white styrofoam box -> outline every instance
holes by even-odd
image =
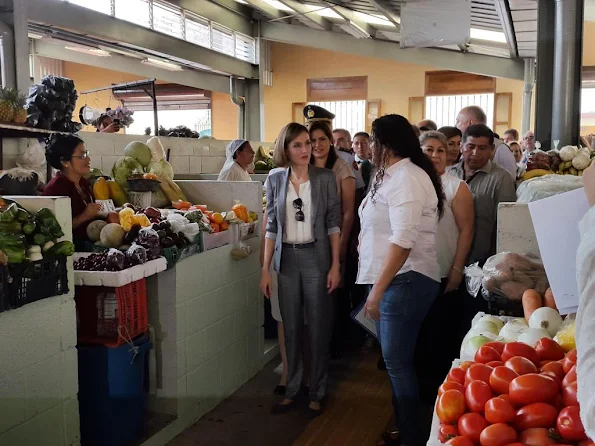
[[[93,286],[116,287],[120,287],[141,279],[147,277],[151,276],[167,269],[167,260],[163,257],[160,258],[116,272],[102,271],[75,271],[74,276],[76,286]],[[82,257],[86,257],[92,253],[74,253],[74,259],[77,260]]]
[[[204,231],[200,233],[202,237],[202,242],[203,250],[206,251],[221,247],[222,246],[230,244],[232,241],[232,233],[229,231],[224,231],[217,233],[208,233]]]
[[[530,212],[527,204],[517,203],[500,203],[498,207],[497,226],[497,252],[511,252],[521,254],[532,254],[541,257]]]
[[[433,415],[429,438],[426,446],[440,446],[443,444],[439,440],[439,433],[440,421],[437,416],[434,409]],[[459,366],[463,362],[459,359],[455,359],[452,364],[451,369]],[[437,399],[436,402],[437,404]]]

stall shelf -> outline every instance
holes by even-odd
[[[41,300],[0,314],[0,337],[5,341],[0,344],[0,400],[0,445],[18,445],[41,444],[55,446],[76,445],[80,443],[77,358],[76,343],[76,316],[74,296],[73,260],[70,256],[67,261],[69,293]],[[64,240],[72,240],[72,225],[70,199],[63,197],[16,197],[9,197],[31,212],[35,212],[44,207],[53,211],[65,234]]]

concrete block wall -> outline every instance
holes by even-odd
[[[76,345],[76,314],[74,298],[74,285],[72,258],[68,259],[69,293],[46,299],[0,314],[0,411],[0,445],[37,446],[71,446],[80,444],[79,412],[77,395],[78,391],[78,369]],[[34,197],[12,197],[32,213],[45,206],[54,212],[66,235],[64,239],[71,239],[72,229],[70,203],[70,198]]]
[[[209,139],[176,138],[160,137],[165,150],[170,149],[170,162],[176,174],[184,175],[204,173],[215,174],[219,173],[225,161],[225,149],[229,141]],[[81,132],[80,135],[91,154],[91,161],[92,167],[101,169],[105,174],[109,175],[115,162],[124,155],[124,149],[131,141],[139,141],[146,142],[149,137],[141,135],[110,134],[86,132]],[[16,139],[5,139],[3,150],[3,164],[5,170],[14,167],[20,150]],[[260,145],[272,148],[273,143],[250,142],[256,151]]]
[[[230,254],[232,245],[225,246],[193,256],[178,262],[174,268],[147,279],[149,320],[156,333],[157,381],[157,393],[151,397],[151,406],[153,411],[196,419],[206,413],[246,382],[262,368],[264,359],[264,309],[259,288],[259,262],[260,238],[248,240],[253,252],[247,259],[233,260]]]

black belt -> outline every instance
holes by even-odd
[[[309,242],[311,243],[298,244],[284,243],[282,244],[284,247],[296,249],[301,249],[312,248],[315,246],[315,242]]]

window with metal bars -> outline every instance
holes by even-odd
[[[445,126],[454,126],[458,112],[465,107],[474,105],[482,108],[487,116],[487,124],[491,127],[494,120],[494,93],[485,93],[483,94],[460,95],[444,96],[426,96],[425,101],[425,119],[430,119],[437,123],[438,128]]]
[[[348,130],[351,134],[352,138],[355,133],[366,130],[366,100],[360,100],[358,101],[341,101],[319,102],[310,102],[310,104],[321,106],[336,115],[333,121],[334,128],[340,128]]]
[[[235,46],[234,33],[230,30],[217,24],[213,24],[212,29],[212,49],[214,50],[233,57],[235,52]]]
[[[186,41],[208,48],[211,46],[211,32],[208,20],[185,13]]]
[[[254,63],[256,58],[255,55],[255,46],[254,39],[248,36],[236,33],[235,48],[235,57],[239,59],[247,62]]]
[[[184,38],[184,23],[182,11],[178,8],[173,7],[166,3],[153,0],[153,29],[170,36],[182,39]]]
[[[114,5],[115,17],[119,19],[128,21],[135,24],[148,28],[151,28],[151,22],[150,5],[149,0],[115,0]]]

